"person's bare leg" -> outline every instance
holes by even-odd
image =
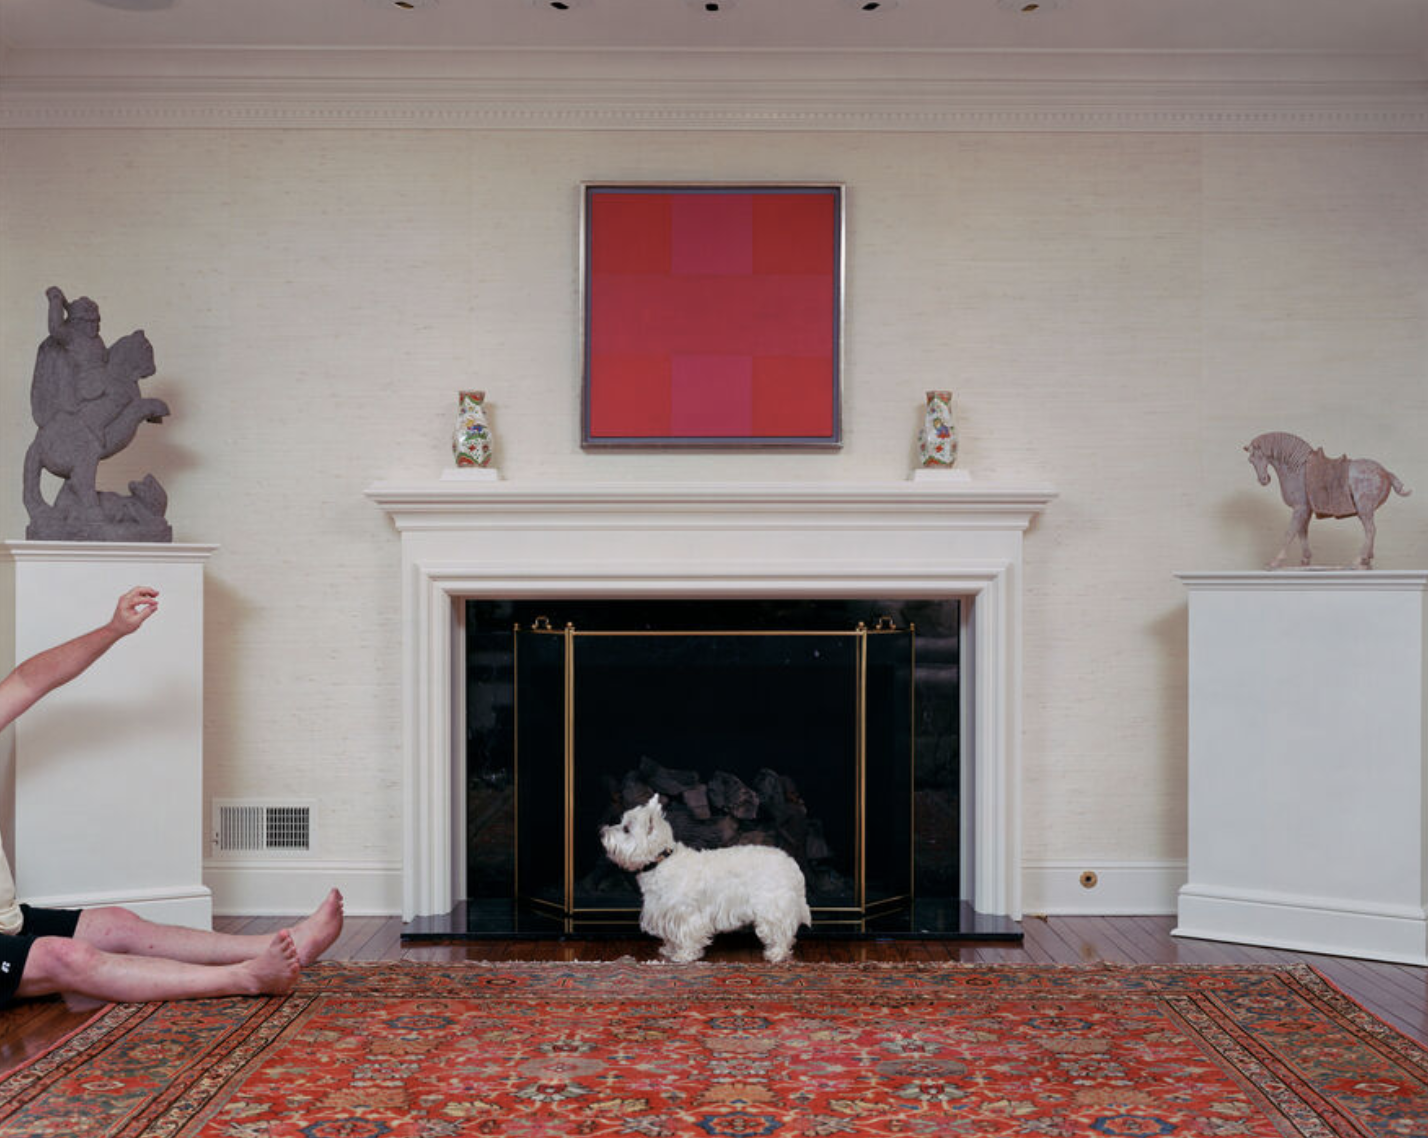
[[[40,937],[32,944],[16,994],[24,998],[60,992],[71,993],[117,1002],[135,1002],[246,995],[283,994],[293,989],[302,968],[292,935],[284,929],[271,937],[268,947],[254,958],[235,963],[210,965],[123,953],[108,953],[84,941],[63,937]]]
[[[110,907],[82,910],[74,937],[107,953],[154,957],[201,965],[233,964],[255,959],[268,949],[277,934],[228,934],[151,922],[124,908]],[[334,888],[314,912],[287,930],[298,953],[300,965],[306,966],[316,960],[340,934],[343,918],[343,901],[340,893]]]

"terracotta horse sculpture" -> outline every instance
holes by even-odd
[[[1261,485],[1269,485],[1271,467],[1278,476],[1282,497],[1293,513],[1283,546],[1267,567],[1271,569],[1281,567],[1295,538],[1301,542],[1301,566],[1310,566],[1312,557],[1306,534],[1311,517],[1359,517],[1365,537],[1355,568],[1371,569],[1376,529],[1373,515],[1392,492],[1405,496],[1411,493],[1398,478],[1373,459],[1326,458],[1322,448],[1313,448],[1300,437],[1282,431],[1257,435],[1245,449]]]

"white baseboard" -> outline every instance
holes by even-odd
[[[204,880],[212,892],[214,914],[225,916],[266,915],[301,915],[310,911],[333,885],[343,892],[349,915],[399,915],[402,910],[402,875],[399,863],[376,863],[210,859],[204,863]],[[1027,914],[1137,915],[1177,913],[1177,894],[1187,877],[1186,862],[1110,862],[1089,860],[1081,862],[1048,861],[1023,863],[1023,909]],[[1081,886],[1080,879],[1086,871],[1095,872],[1098,881],[1092,889]]]
[[[1157,862],[1111,862],[1088,859],[1084,861],[1027,861],[1023,863],[1023,910],[1025,914],[1078,915],[1160,915],[1176,913],[1178,891],[1187,881],[1187,864],[1184,860]],[[1088,873],[1095,874],[1095,884],[1090,887],[1082,884],[1082,876]]]
[[[224,859],[205,860],[204,879],[212,893],[215,916],[302,915],[311,911],[334,885],[342,892],[348,916],[393,916],[402,912],[402,873],[400,863],[294,860]]]
[[[1423,907],[1367,902],[1346,903],[1339,899],[1279,893],[1186,885],[1179,894],[1179,924],[1171,931],[1175,936],[1284,948],[1290,950],[1428,966],[1428,914]]]

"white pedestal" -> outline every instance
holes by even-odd
[[[121,904],[155,921],[211,928],[211,896],[202,879],[204,832],[202,807],[203,567],[215,545],[190,545],[15,541],[4,544],[15,565],[17,661],[106,623],[122,593],[135,584],[151,585],[160,592],[159,610],[137,631],[116,644],[77,679],[47,695],[16,722],[14,872],[20,900],[53,908]]]
[[[1428,572],[1298,571],[1177,574],[1189,590],[1189,825],[1188,882],[1180,892],[1177,935],[1428,965],[1428,798],[1425,794],[1425,600]]]

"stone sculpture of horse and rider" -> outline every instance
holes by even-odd
[[[1365,537],[1354,568],[1371,569],[1376,531],[1374,514],[1392,492],[1404,496],[1411,493],[1395,475],[1371,459],[1327,458],[1322,448],[1313,448],[1302,438],[1282,431],[1257,435],[1245,449],[1261,485],[1269,485],[1271,467],[1278,476],[1282,497],[1293,513],[1283,546],[1267,567],[1277,569],[1285,562],[1290,547],[1297,538],[1301,545],[1301,566],[1310,566],[1312,557],[1306,534],[1311,517],[1326,518],[1359,517]]]
[[[98,490],[97,472],[100,461],[119,452],[133,440],[142,421],[158,423],[170,412],[165,402],[140,395],[139,380],[155,374],[154,349],[141,329],[106,347],[99,335],[99,305],[85,296],[69,302],[58,287],[47,289],[49,334],[38,349],[31,390],[31,407],[38,431],[25,456],[22,494],[31,521],[25,533],[30,540],[131,541],[171,542],[172,530],[165,518],[167,494],[152,474],[129,484],[129,495]],[[65,480],[52,503],[46,502],[40,483],[44,470]]]

